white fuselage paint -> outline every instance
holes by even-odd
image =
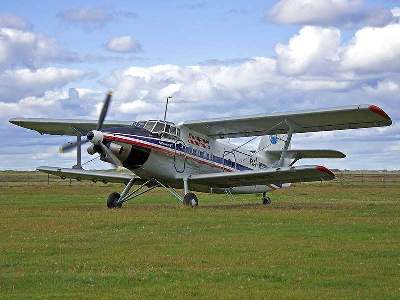
[[[139,168],[131,170],[136,174],[142,178],[156,178],[178,188],[183,188],[183,178],[189,178],[190,190],[196,191],[220,193],[225,192],[225,188],[215,188],[208,186],[194,184],[190,183],[190,176],[196,174],[201,174],[223,172],[239,172],[243,170],[258,170],[270,167],[275,167],[279,159],[269,157],[265,151],[254,153],[247,149],[231,144],[225,143],[190,130],[183,126],[179,126],[181,134],[179,141],[161,138],[156,138],[144,137],[126,134],[110,133],[104,132],[104,135],[107,140],[112,140],[123,145],[125,143],[140,147],[151,149],[150,156],[143,165]],[[230,187],[229,190],[232,193],[258,193],[265,192],[289,186],[289,183],[282,186],[266,183],[266,185],[261,185]],[[193,139],[189,139],[189,132],[193,136],[209,143],[197,145],[193,143]],[[186,146],[180,150],[175,143],[182,143]],[[286,166],[291,162],[286,160],[284,162]]]

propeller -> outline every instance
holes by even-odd
[[[108,92],[103,104],[103,105],[98,121],[96,128],[96,130],[101,130],[111,101],[112,95],[112,91]],[[78,144],[77,141],[73,141],[75,142],[68,142],[59,147],[59,152],[62,153],[66,153],[70,152],[76,148]],[[81,141],[81,145],[86,144],[90,140],[87,138]]]
[[[123,166],[121,162],[109,148],[102,143],[99,143],[99,144],[101,148],[107,156],[107,157],[113,165],[120,167],[122,167]]]
[[[111,100],[112,96],[112,91],[108,92],[103,104],[97,124],[96,129],[88,132],[86,138],[82,142],[81,140],[81,145],[86,143],[90,141],[95,145],[100,147],[104,155],[106,155],[109,161],[113,164],[120,167],[123,166],[121,162],[116,156],[107,146],[102,143],[103,139],[103,135],[101,131],[106,117]],[[60,147],[60,152],[63,153],[71,151],[77,147],[78,143],[76,142],[68,142]]]
[[[62,153],[66,153],[70,152],[76,148],[78,143],[76,141],[74,142],[68,142],[59,147],[59,152]],[[81,145],[82,145],[88,142],[88,141],[89,140],[85,139],[81,141]]]
[[[104,101],[102,109],[99,117],[98,122],[96,129],[98,131],[100,131],[102,129],[104,121],[108,111],[109,105],[111,101],[112,96],[112,92],[110,91],[109,91]]]

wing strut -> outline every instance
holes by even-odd
[[[287,139],[286,139],[278,164],[278,166],[281,167],[283,166],[285,157],[291,141],[294,130],[294,126],[293,125],[290,121],[286,120],[285,121],[285,122],[288,126],[289,127]]]
[[[77,161],[76,165],[71,168],[78,169],[82,169],[82,161],[81,144],[82,146],[81,140],[81,136],[79,132],[77,135],[77,150],[76,148],[77,154]]]

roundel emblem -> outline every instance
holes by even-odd
[[[278,140],[277,135],[272,135],[271,134],[270,139],[271,144],[277,144]]]

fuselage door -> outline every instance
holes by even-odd
[[[175,141],[174,148],[174,166],[175,170],[179,173],[183,173],[185,171],[186,165],[186,146],[184,142],[180,139],[179,139]]]
[[[224,151],[223,156],[223,163],[224,167],[231,168],[237,169],[236,168],[236,157],[234,152],[232,151]],[[224,168],[224,172],[228,170]]]

